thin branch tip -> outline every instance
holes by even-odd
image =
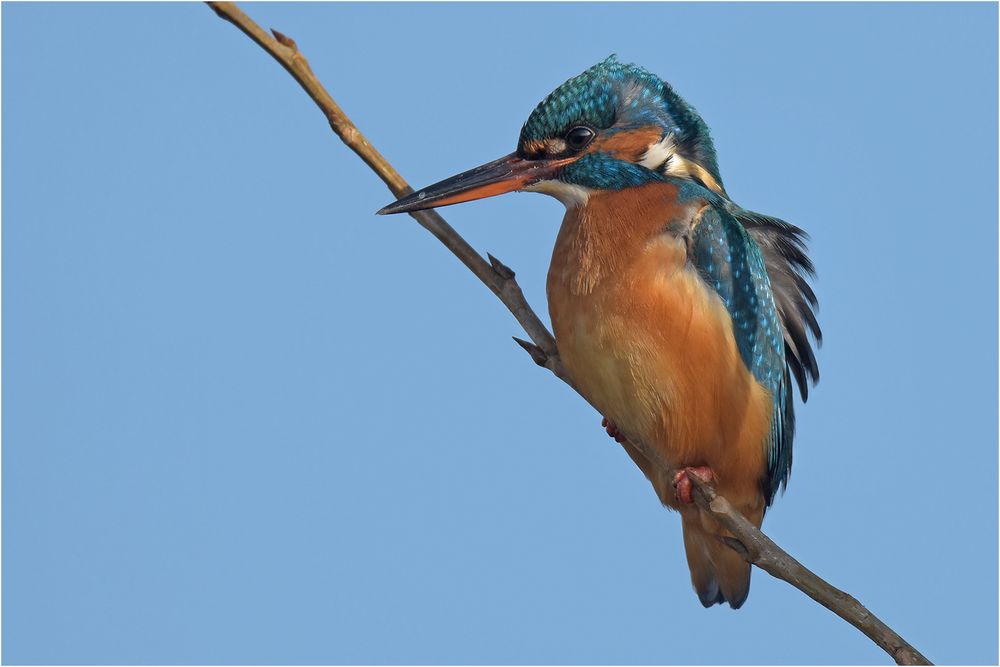
[[[271,32],[276,40],[281,44],[293,50],[293,51],[297,51],[297,45],[295,41],[289,37],[288,37],[276,29],[271,28]]]
[[[514,336],[512,336],[513,340],[530,355],[533,361],[539,366],[546,367],[549,357],[543,349],[533,343]]]
[[[492,267],[497,274],[502,278],[506,280],[514,279],[516,275],[514,271],[490,253],[486,253]]]

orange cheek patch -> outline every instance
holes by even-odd
[[[592,151],[609,153],[617,158],[632,162],[637,162],[650,146],[661,140],[662,134],[662,129],[655,126],[648,126],[633,130],[614,133],[605,138],[599,139],[592,144]]]

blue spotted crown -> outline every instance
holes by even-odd
[[[606,59],[560,85],[533,110],[521,130],[518,146],[524,146],[527,142],[561,136],[575,125],[587,125],[598,131],[622,131],[655,124],[674,134],[677,142],[720,182],[715,152],[707,126],[699,114],[664,81],[638,65],[621,63],[612,55]]]

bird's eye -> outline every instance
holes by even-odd
[[[568,147],[572,150],[580,150],[590,143],[596,134],[590,128],[582,126],[578,126],[569,130],[565,136],[565,140]]]

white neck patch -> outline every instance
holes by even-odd
[[[665,163],[667,160],[676,154],[676,146],[673,134],[669,133],[660,140],[649,147],[640,160],[639,164],[649,169],[655,170]]]
[[[646,168],[656,171],[666,176],[672,176],[682,178],[691,177],[696,179],[710,189],[725,196],[725,191],[712,174],[697,163],[689,160],[677,152],[677,148],[673,134],[668,134],[659,141],[651,145],[643,155],[639,163]]]

